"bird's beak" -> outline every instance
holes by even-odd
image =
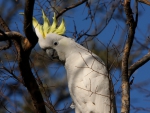
[[[48,56],[53,60],[59,60],[58,54],[57,54],[56,50],[50,48],[45,50]]]

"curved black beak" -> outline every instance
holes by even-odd
[[[55,50],[51,48],[48,48],[44,50],[50,58],[52,60],[57,60],[55,59],[59,60],[58,54],[57,54],[56,50]]]

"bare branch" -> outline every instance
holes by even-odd
[[[136,62],[129,67],[128,71],[128,75],[129,77],[140,67],[150,60],[150,52]]]
[[[30,64],[29,61],[29,56],[24,52],[22,52],[22,49],[19,54],[20,54],[20,57],[18,59],[20,72],[22,76],[24,83],[28,90],[32,98],[33,103],[36,109],[36,112],[39,113],[46,113],[46,111],[44,101],[38,85],[35,79],[31,70]]]
[[[24,84],[22,80],[23,79],[21,79],[15,75],[12,71],[3,66],[2,69],[3,69],[10,74],[17,80],[21,83]]]
[[[10,40],[22,40],[26,37],[23,37],[19,32],[13,31],[9,31],[11,32],[4,32],[3,35],[0,31],[0,41],[7,41],[9,37]],[[7,39],[7,37],[8,37],[8,38]]]
[[[26,54],[26,51],[24,51],[24,47],[23,49],[21,42],[21,39],[25,39],[21,34],[17,32],[5,32],[6,35],[11,38],[16,48],[17,52],[18,63],[20,72],[23,79],[23,83],[28,90],[30,94],[33,101],[34,107],[35,105],[36,111],[38,113],[46,113],[46,111],[44,101],[41,93],[37,83],[36,82],[36,81],[32,72],[31,69],[29,62],[29,54]],[[3,37],[4,40],[4,35],[0,34],[0,37]],[[25,41],[27,40],[23,40]]]
[[[39,85],[43,90],[46,100],[46,102],[44,102],[47,107],[54,113],[57,113],[54,107],[50,101],[49,100],[49,96],[47,94],[42,82],[38,74],[36,72],[37,81]],[[33,66],[34,67],[34,64],[31,59],[30,61]],[[35,67],[34,69],[33,67],[34,71],[35,71]]]
[[[33,32],[32,23],[32,19],[34,4],[35,0],[26,0],[24,14],[24,31],[26,36],[28,40],[29,41],[25,41],[28,43],[26,47],[25,46],[24,50],[29,52],[27,53],[30,54],[31,49],[35,46],[38,41],[38,39],[34,31]]]
[[[130,109],[130,87],[129,83],[128,70],[128,62],[131,48],[133,43],[135,31],[137,24],[137,16],[135,22],[134,20],[132,10],[130,7],[130,0],[125,0],[124,3],[124,8],[127,18],[127,24],[129,25],[129,29],[128,36],[124,49],[122,60],[122,102],[121,113],[129,113]],[[137,13],[136,16],[138,15]]]
[[[48,104],[46,101],[45,104],[52,112],[53,113],[57,113],[53,106],[51,104],[50,105],[48,101]]]
[[[150,5],[150,1],[148,0],[137,0],[140,2],[145,4]]]
[[[0,47],[0,50],[5,50],[11,47],[11,41],[9,37],[7,37],[7,35],[1,30],[0,29],[0,33],[2,33],[7,41],[8,41],[7,45]],[[0,40],[1,40],[1,39],[0,38]]]
[[[59,14],[55,17],[57,18],[61,16],[61,15],[67,11],[80,5],[86,2],[87,1],[89,0],[82,0],[78,2],[77,3],[70,6],[66,8],[59,12]]]
[[[114,0],[116,1],[112,1],[110,8],[110,9],[102,19],[101,17],[101,21],[103,22],[100,23],[98,28],[96,28],[100,30],[97,32],[95,32],[96,30],[93,31],[93,33],[89,34],[86,33],[89,31],[87,31],[82,35],[85,35],[89,37],[94,37],[100,34],[106,27],[109,23],[112,17],[112,16],[114,13],[116,9],[120,2],[120,0]],[[89,41],[89,38],[88,39]],[[90,39],[91,41],[91,38]]]
[[[10,31],[9,27],[7,25],[3,19],[2,18],[0,14],[0,24],[6,32]]]
[[[1,33],[2,33],[8,41],[6,42],[8,42],[7,45],[4,46],[0,48],[0,50],[4,50],[9,48],[10,46],[11,48],[11,41],[5,34],[1,29],[0,32]],[[9,27],[7,25],[1,16],[0,17],[0,24],[3,28],[5,31],[10,31]]]
[[[38,85],[35,79],[31,70],[30,64],[29,61],[29,56],[32,49],[36,44],[38,40],[38,39],[34,31],[33,32],[32,23],[32,19],[34,4],[35,0],[26,0],[25,4],[24,17],[24,31],[27,38],[28,39],[24,41],[27,43],[25,47],[24,46],[24,50],[21,49],[21,47],[20,46],[20,51],[19,52],[21,53],[18,53],[19,55],[18,59],[20,71],[24,81],[24,83],[28,90],[31,95],[34,105],[36,109],[36,112],[39,113],[46,113],[46,111],[44,101]],[[24,51],[26,52],[23,52]]]

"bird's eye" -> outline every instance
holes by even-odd
[[[58,46],[58,42],[54,42],[55,47],[57,44]]]

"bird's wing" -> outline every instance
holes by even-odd
[[[82,77],[83,81],[83,84],[81,84],[80,89],[85,90],[82,92],[86,92],[83,99],[84,99],[85,107],[89,109],[86,110],[91,111],[92,111],[96,113],[109,113],[110,107],[110,93],[109,84],[111,84],[109,80],[109,76],[107,72],[106,67],[100,58],[95,55],[95,54],[89,52],[82,52],[84,53],[80,53],[80,55],[84,64],[85,68],[83,68],[83,73]]]
[[[111,108],[110,105],[110,95],[109,86],[110,82],[108,73],[107,72],[106,67],[100,58],[83,47],[82,47],[79,45],[77,45],[78,47],[75,52],[70,55],[71,56],[67,58],[65,66],[67,71],[68,84],[71,96],[75,104],[75,109],[77,109],[82,113],[87,113],[91,112],[96,113],[109,113],[111,112],[109,112]],[[115,113],[111,110],[112,112],[110,113]]]

